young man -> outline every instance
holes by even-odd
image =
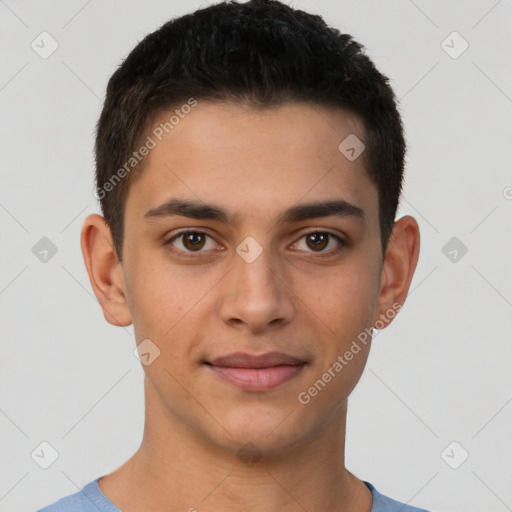
[[[375,487],[351,474],[344,465],[347,400],[364,370],[374,326],[381,329],[391,322],[405,300],[419,256],[419,229],[412,216],[394,221],[401,188],[405,148],[401,122],[389,83],[352,38],[326,26],[322,19],[273,0],[253,0],[244,4],[220,3],[169,22],[140,42],[110,79],[96,137],[97,191],[104,216],[90,215],[82,229],[82,249],[90,281],[108,322],[118,326],[133,325],[145,376],[145,429],[140,449],[118,470],[93,480],[79,492],[42,509],[46,512],[242,511],[267,512],[317,511],[338,512],[419,511],[380,494]]]

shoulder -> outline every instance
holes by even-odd
[[[98,485],[98,480],[102,477],[98,477],[84,486],[80,491],[61,498],[57,501],[37,511],[38,512],[121,512],[101,491]]]
[[[369,488],[372,494],[373,500],[373,504],[371,512],[428,512],[428,511],[399,502],[383,495],[379,493],[376,489],[371,483],[364,481],[365,485]]]

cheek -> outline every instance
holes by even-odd
[[[316,362],[313,366],[307,388],[302,389],[302,397],[311,401],[310,407],[317,411],[334,410],[347,399],[359,380],[366,364],[371,344],[370,328],[373,324],[373,313],[376,307],[375,276],[366,274],[367,278],[362,280],[360,270],[334,272],[324,278],[316,279],[312,287],[309,280],[304,282],[304,288],[309,281],[309,301],[305,303],[304,312],[309,315],[313,324],[313,331],[319,334],[315,341]],[[313,314],[307,313],[309,308]]]
[[[190,357],[197,352],[197,341],[201,323],[196,321],[194,316],[200,309],[200,300],[207,292],[193,285],[186,273],[172,271],[168,264],[164,268],[156,264],[148,265],[134,269],[128,290],[132,315],[135,337],[138,343],[148,339],[158,347],[159,351],[158,357],[151,364],[142,366],[144,371],[161,397],[167,395],[177,397],[181,400],[189,397],[188,393],[184,393],[178,382],[185,382],[189,375],[194,370],[196,359]]]
[[[299,295],[306,306],[312,313],[312,317],[323,323],[328,332],[332,335],[338,335],[345,339],[347,336],[356,335],[366,327],[373,325],[373,316],[377,305],[378,291],[378,277],[375,269],[369,266],[351,265],[346,267],[336,269],[332,268],[312,277],[303,275],[297,282]]]
[[[172,327],[179,317],[183,316],[187,301],[183,295],[185,291],[177,276],[173,278],[168,269],[164,268],[162,264],[154,261],[148,261],[143,258],[133,258],[130,262],[129,277],[126,281],[126,288],[127,298],[136,334],[145,337],[160,337]]]
[[[127,295],[135,331],[144,337],[153,337],[163,345],[168,345],[185,324],[192,336],[190,329],[196,324],[194,317],[202,310],[210,292],[220,278],[215,271],[207,272],[200,272],[198,267],[172,264],[162,256],[145,262],[141,259],[132,266],[129,280],[127,284]]]

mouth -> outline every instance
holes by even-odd
[[[244,390],[261,391],[269,390],[287,382],[301,373],[308,362],[283,353],[273,352],[257,355],[238,352],[204,362],[217,376]]]

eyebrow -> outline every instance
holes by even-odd
[[[367,216],[363,209],[345,200],[330,200],[328,201],[323,201],[300,204],[289,208],[282,213],[278,219],[278,223],[293,223],[309,219],[333,216],[345,218],[353,218],[363,220],[367,220]],[[185,200],[174,198],[161,205],[151,209],[145,213],[144,219],[152,219],[169,216],[182,216],[195,219],[220,221],[224,223],[236,223],[237,215],[233,215],[229,213],[222,207],[192,200]]]

